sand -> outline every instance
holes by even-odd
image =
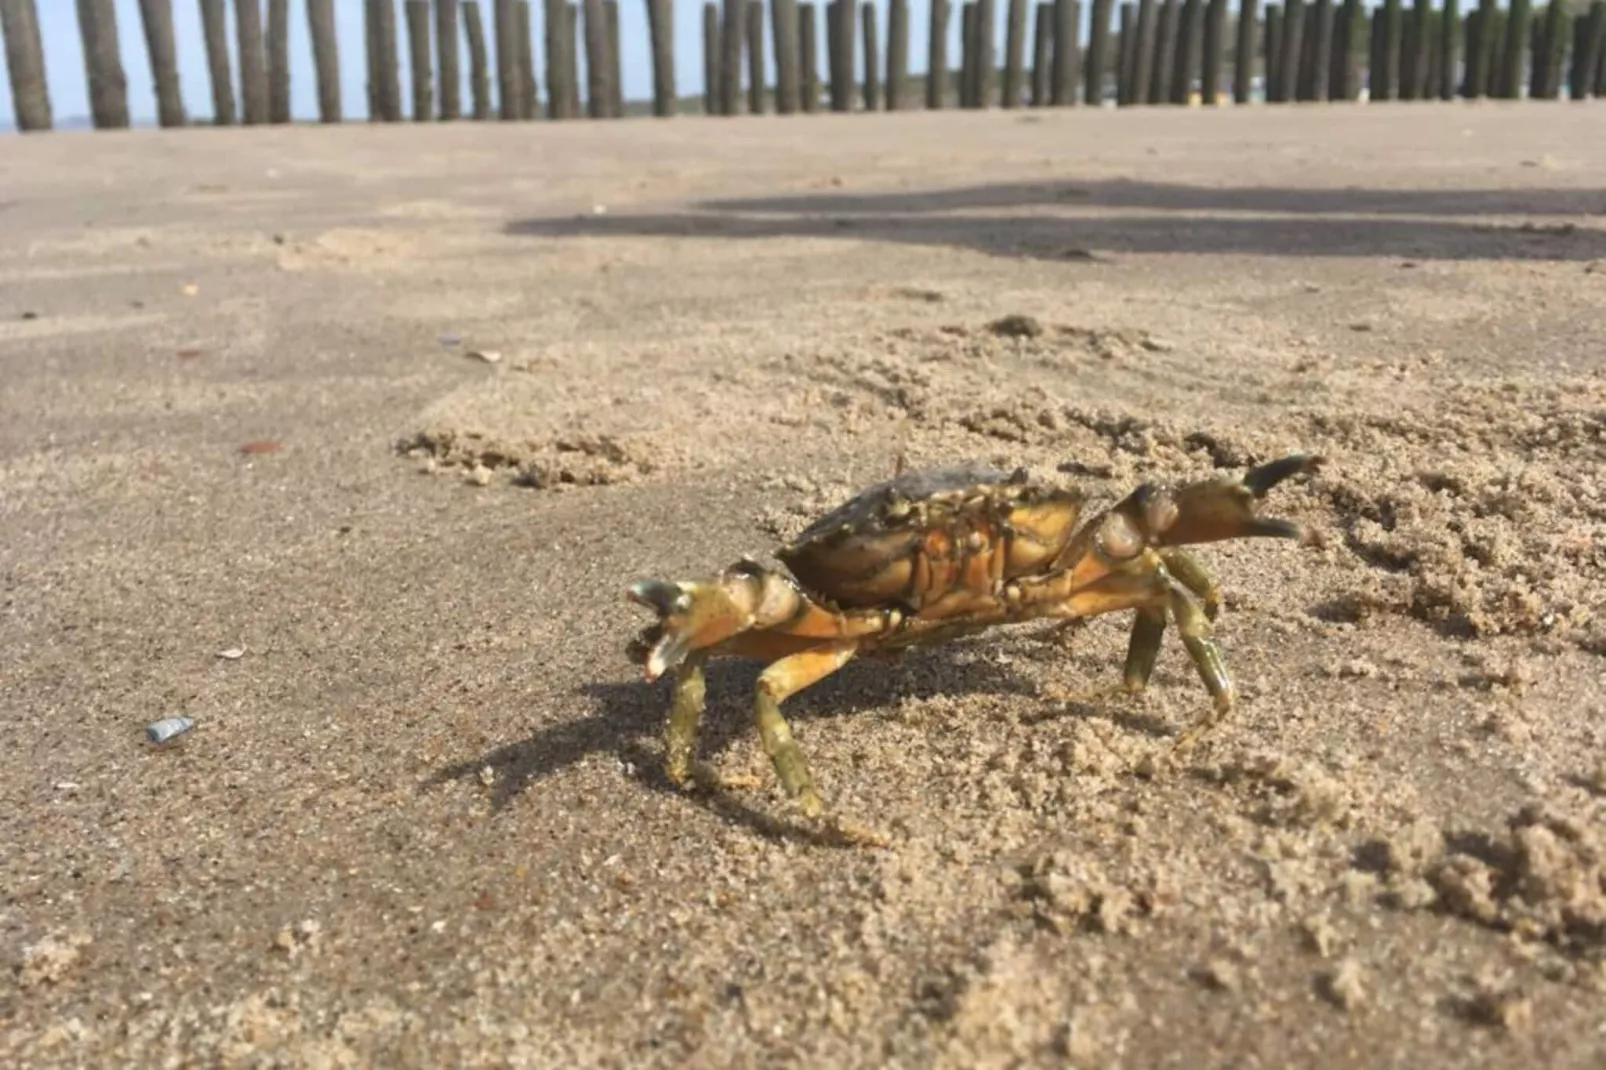
[[[11,722],[0,760],[0,1063],[22,1066],[1243,1066],[1584,1067],[1606,1060],[1599,1008],[1606,988],[1606,483],[1606,151],[1601,104],[876,115],[601,124],[198,131],[9,139],[0,158],[0,698]],[[1112,501],[1137,483],[1227,472],[1300,448],[1328,457],[1321,474],[1277,489],[1270,510],[1323,531],[1324,547],[1245,541],[1201,551],[1228,591],[1218,632],[1243,703],[1183,769],[1155,765],[1208,699],[1173,639],[1145,696],[1114,698],[1129,620],[1101,617],[1068,637],[1020,627],[885,664],[854,662],[786,707],[831,806],[892,835],[890,850],[843,848],[810,833],[780,791],[749,724],[752,663],[713,669],[704,757],[759,790],[684,795],[661,772],[666,685],[645,685],[624,654],[645,615],[622,597],[635,578],[691,579],[775,544],[897,464],[1016,464]],[[166,715],[194,718],[194,732],[155,748],[143,727]]]

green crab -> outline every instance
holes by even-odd
[[[1124,610],[1136,611],[1123,675],[1126,690],[1138,693],[1148,684],[1168,624],[1174,624],[1213,704],[1177,741],[1175,751],[1185,752],[1234,708],[1235,688],[1212,633],[1221,603],[1220,586],[1183,546],[1243,537],[1275,537],[1319,545],[1317,533],[1287,520],[1259,516],[1256,507],[1271,489],[1289,478],[1317,470],[1321,457],[1296,453],[1230,476],[1171,486],[1145,483],[1112,506],[1083,520],[1088,498],[1080,489],[1033,482],[1022,469],[1009,474],[977,465],[908,472],[865,490],[817,520],[776,554],[787,573],[746,558],[714,575],[689,582],[643,580],[628,587],[628,597],[657,616],[628,647],[649,682],[674,672],[672,707],[666,735],[666,773],[678,786],[692,786],[699,725],[705,706],[705,663],[713,656],[743,656],[767,662],[757,681],[753,710],[760,739],[781,783],[806,816],[857,839],[884,842],[881,837],[831,818],[781,709],[783,701],[837,671],[856,656],[889,655],[1006,625],[1049,619],[1072,621]],[[752,778],[727,778],[723,785],[753,787]]]

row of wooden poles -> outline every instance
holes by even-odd
[[[1225,70],[1230,59],[1234,102],[1252,101],[1257,54],[1264,57],[1264,97],[1273,102],[1358,99],[1364,87],[1370,100],[1532,98],[1606,96],[1606,0],[1574,16],[1562,0],[1552,0],[1537,17],[1531,0],[1483,0],[1463,17],[1457,0],[1385,1],[1368,14],[1360,0],[1286,0],[1261,7],[1261,0],[1197,0],[1091,0],[1088,43],[1080,43],[1081,0],[1044,0],[1034,5],[1032,67],[1025,67],[1030,0],[961,0],[962,57],[957,77],[947,57],[951,0],[931,0],[925,107],[1055,106],[1114,101],[1121,105],[1225,101]],[[404,0],[414,120],[462,118],[459,26],[468,46],[473,119],[529,120],[539,115],[531,0],[493,0],[495,108],[484,18],[476,0]],[[814,112],[821,107],[816,3],[769,0],[769,24],[776,67],[773,89],[765,71],[765,0],[722,0],[703,4],[705,113],[733,116],[743,109],[742,78],[745,52],[747,112]],[[827,81],[824,106],[835,112],[910,107],[908,0],[889,0],[886,54],[879,49],[877,7],[857,0],[826,0]],[[595,119],[623,116],[618,0],[543,0],[547,118],[566,119],[582,115],[577,40],[586,58],[585,114]],[[233,4],[242,120],[248,124],[290,122],[289,1],[236,0]],[[114,0],[76,0],[93,123],[98,128],[127,128],[130,120]],[[48,130],[53,125],[35,0],[0,0],[0,15],[18,130]],[[368,114],[376,122],[403,119],[395,0],[364,0]],[[139,0],[161,126],[188,125],[179,83],[171,0]],[[305,0],[322,122],[341,122],[340,60],[332,0]],[[237,115],[225,0],[199,0],[211,83],[214,124],[233,125]],[[653,115],[668,116],[680,111],[675,86],[671,0],[646,0],[653,65]],[[995,56],[995,18],[999,2],[1007,3],[1002,79]],[[862,43],[862,78],[855,74],[856,38]]]

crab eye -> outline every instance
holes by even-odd
[[[1100,549],[1109,557],[1120,560],[1128,559],[1136,556],[1143,548],[1143,538],[1129,519],[1118,513],[1111,513],[1100,525],[1099,541]]]

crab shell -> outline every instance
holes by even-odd
[[[1024,469],[1008,473],[977,465],[908,473],[865,490],[817,520],[776,555],[816,600],[846,610],[897,606],[914,615],[954,592],[996,596],[1010,580],[1051,571],[1070,551],[1086,498],[1079,489],[1046,487],[1030,482]]]

